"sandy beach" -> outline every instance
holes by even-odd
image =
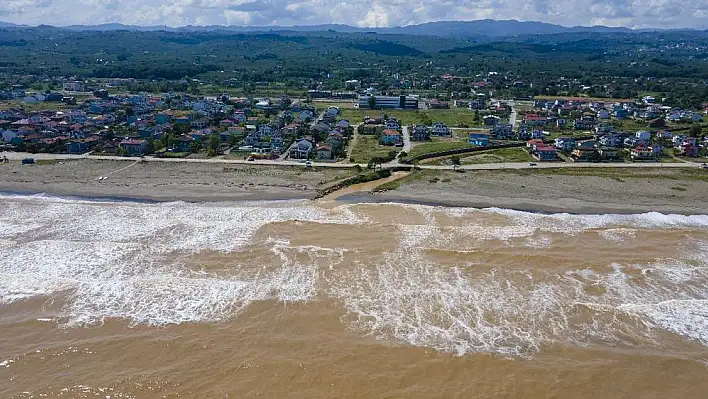
[[[393,183],[389,182],[385,192],[369,193],[378,184],[366,183],[359,193],[351,187],[327,196],[326,200],[361,202],[396,202],[484,208],[495,207],[537,212],[600,213],[636,213],[653,212],[684,214],[708,214],[708,171],[683,169],[617,169],[529,170],[469,171],[465,173],[427,170],[415,172]],[[210,164],[156,163],[136,163],[117,161],[74,160],[25,166],[15,162],[0,166],[0,192],[47,193],[58,195],[119,198],[164,201],[210,202],[214,201],[312,199],[323,189],[342,179],[353,175],[356,171],[345,169]]]
[[[47,193],[65,196],[77,196],[127,198],[162,201],[185,201],[194,202],[213,201],[301,199],[314,198],[318,190],[338,180],[352,175],[354,171],[343,169],[329,169],[315,170],[302,167],[275,167],[248,165],[161,163],[135,163],[124,161],[73,160],[24,166],[17,162],[0,165],[0,192]],[[106,180],[99,180],[104,175]]]
[[[653,212],[683,214],[708,214],[708,171],[683,169],[669,170],[662,169],[633,170],[617,168],[613,169],[579,169],[479,171],[461,173],[442,171],[422,171],[401,180],[395,189],[381,193],[350,196],[349,200],[388,202],[401,202],[485,208],[490,207],[506,208],[526,211],[555,213],[559,212],[578,213],[638,213]]]

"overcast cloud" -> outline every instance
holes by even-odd
[[[564,0],[556,2],[545,0],[281,0],[0,0],[0,21],[33,25],[48,24],[59,26],[78,24],[91,25],[116,22],[125,24],[182,26],[187,25],[304,25],[338,23],[364,27],[397,26],[444,20],[507,19],[548,22],[563,25],[601,25],[637,28],[673,28],[684,27],[708,29],[708,0]]]

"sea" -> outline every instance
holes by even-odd
[[[504,209],[455,208],[395,203],[345,203],[333,201],[283,201],[206,203],[122,201],[3,193],[0,197],[0,398],[631,398],[705,398],[708,392],[708,215],[531,213]]]

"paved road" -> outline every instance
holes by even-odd
[[[196,159],[140,157],[132,157],[64,154],[35,154],[11,152],[1,152],[0,158],[4,156],[11,160],[16,161],[26,158],[33,158],[37,160],[73,160],[80,159],[126,161],[132,161],[186,163],[231,164],[240,164],[274,166],[299,166],[304,167],[304,162],[296,161],[281,161],[263,160],[249,161],[233,159]],[[463,165],[457,169],[470,170],[530,169],[575,168],[645,168],[649,169],[660,168],[697,168],[701,167],[701,162],[667,163],[584,163],[562,162],[537,163],[533,165],[527,162],[518,163],[499,163]],[[358,166],[366,169],[367,164],[341,163],[327,163],[313,162],[312,165],[316,167],[339,168],[349,168]],[[420,169],[443,170],[453,170],[453,165],[419,165]],[[398,166],[397,161],[382,166],[387,167]]]
[[[409,154],[412,148],[412,144],[410,134],[408,127],[409,126],[403,126],[402,128],[403,144],[402,152],[407,152],[405,153]]]
[[[513,127],[515,130],[517,127],[517,113],[516,109],[515,104],[512,100],[507,102],[511,108],[511,112],[509,118],[509,122]]]

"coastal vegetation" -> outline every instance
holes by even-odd
[[[191,32],[75,31],[49,27],[0,29],[0,48],[3,54],[0,75],[14,78],[0,80],[0,90],[19,83],[28,83],[37,91],[53,90],[59,84],[53,77],[74,76],[83,79],[135,78],[135,82],[112,89],[114,95],[120,92],[186,92],[205,95],[285,94],[304,96],[310,89],[347,90],[346,81],[353,79],[374,83],[380,91],[413,92],[428,97],[449,98],[492,72],[498,72],[483,90],[492,90],[507,98],[522,96],[578,96],[626,99],[648,94],[668,99],[669,105],[698,108],[708,97],[708,89],[702,82],[708,79],[707,48],[708,39],[703,31],[629,33],[577,33],[538,36],[451,38],[407,35],[325,32],[238,33],[225,31]],[[446,73],[454,75],[458,79],[433,78]],[[455,126],[456,112],[451,111],[450,125]],[[524,84],[508,85],[507,80]]]

